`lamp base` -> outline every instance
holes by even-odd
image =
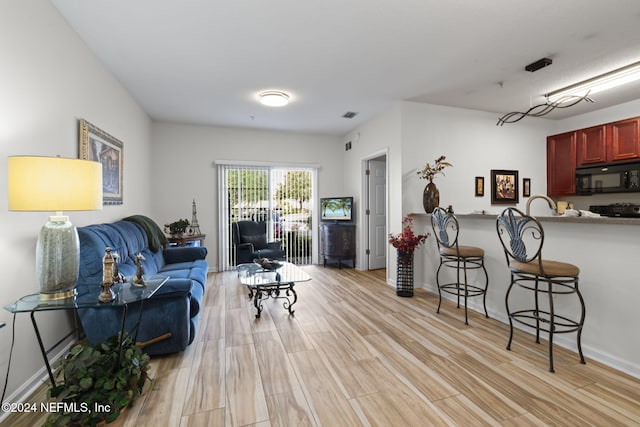
[[[67,218],[59,212],[57,216],[51,216],[48,221],[42,228],[39,235],[36,248],[36,274],[40,288],[40,300],[52,300],[72,297],[75,293],[75,287],[79,272],[79,240],[76,228],[69,222]]]
[[[38,298],[42,301],[50,301],[69,298],[76,296],[76,288],[52,293],[40,293]]]

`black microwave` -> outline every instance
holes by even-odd
[[[577,194],[624,193],[625,192],[640,192],[640,163],[629,163],[622,164],[595,166],[576,168],[576,190]]]

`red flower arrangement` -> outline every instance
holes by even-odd
[[[412,254],[417,247],[426,241],[430,234],[416,235],[412,229],[413,223],[413,217],[409,215],[403,218],[402,222],[403,226],[403,231],[399,234],[389,234],[389,243],[396,248],[400,252],[406,254]]]

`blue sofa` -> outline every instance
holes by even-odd
[[[171,277],[153,296],[142,303],[142,315],[137,335],[137,342],[148,342],[166,334],[171,334],[170,338],[145,346],[144,351],[149,354],[164,354],[183,351],[194,339],[205,288],[208,266],[206,261],[207,249],[203,247],[163,247],[167,240],[161,229],[149,218],[140,215],[136,215],[117,222],[105,224],[96,224],[78,228],[80,244],[80,268],[77,289],[78,295],[84,298],[95,296],[97,302],[102,280],[102,260],[107,246],[119,255],[118,266],[120,273],[129,278],[136,274],[134,258],[140,252],[145,259],[142,263],[145,274],[161,274]],[[103,342],[120,331],[123,307],[100,307],[77,310],[86,336],[93,345]],[[135,303],[128,306],[125,330],[131,333],[135,328],[141,303]]]

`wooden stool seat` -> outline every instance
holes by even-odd
[[[440,247],[440,255],[453,256],[458,256],[463,258],[476,257],[484,257],[484,250],[478,247],[470,246],[458,245],[457,250],[453,247]]]

